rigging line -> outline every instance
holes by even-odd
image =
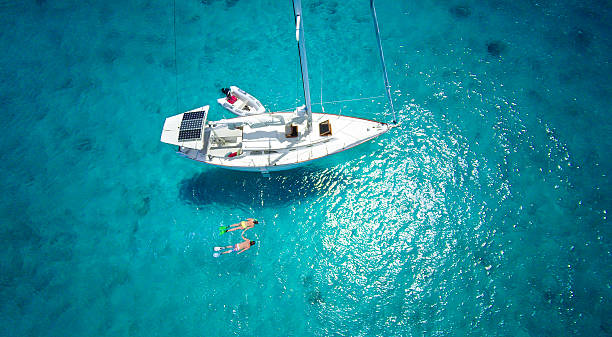
[[[176,0],[174,0],[173,3],[173,24],[174,46],[174,56],[175,78],[175,86],[176,106],[176,110],[178,114],[179,112],[179,108],[178,87],[178,79],[177,58],[177,48],[176,27]]]
[[[327,101],[319,103],[314,103],[311,105],[329,104],[345,102],[363,100],[381,98],[386,96],[384,95],[378,95],[380,96],[375,96],[359,98],[331,101]],[[288,109],[277,110],[277,112],[287,112],[295,110],[295,108],[286,108]]]
[[[384,95],[380,95],[379,96],[375,96],[360,98],[350,99],[331,101],[327,101],[323,103],[336,103],[353,101],[371,99],[385,97]]]
[[[320,81],[321,79],[320,86],[320,98],[321,104],[320,102],[322,112],[324,113],[325,112],[323,104],[322,95],[323,80],[322,75],[322,61],[320,61]]]
[[[384,59],[384,55],[381,42],[379,28],[374,4],[374,0],[370,0],[370,4],[374,25],[379,51],[384,78],[385,86],[385,92],[389,101],[393,115],[393,124],[397,124],[396,114],[393,106],[393,102],[391,98],[390,89],[386,67]]]
[[[294,104],[298,104],[300,103],[299,92],[299,80],[294,80],[295,85],[294,98]],[[299,54],[297,59],[295,59],[295,64],[294,68],[295,70],[295,74],[294,79],[296,79],[300,78],[300,67]],[[278,111],[283,111],[288,110],[292,111],[296,109],[294,107],[293,109],[275,110]]]
[[[298,46],[298,56],[295,69],[295,77],[293,78],[300,78],[301,74],[300,75],[301,69],[301,62],[299,52],[299,44]],[[299,96],[299,81],[295,81],[295,91],[294,104],[299,104],[300,101]],[[295,12],[295,5],[293,0],[292,3],[294,7],[294,18],[296,17]],[[296,38],[299,42],[299,36],[297,32],[296,33]],[[290,110],[294,110],[296,109],[292,109]],[[296,29],[297,31],[297,26]]]

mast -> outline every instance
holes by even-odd
[[[306,105],[307,123],[307,133],[311,130],[312,118],[311,101],[309,83],[308,74],[307,59],[306,55],[304,34],[303,27],[302,13],[301,4],[301,0],[293,0],[295,20],[296,22],[296,39],[298,43],[299,54],[303,86],[305,101]]]
[[[378,44],[380,57],[383,71],[385,85],[386,95],[389,101],[391,109],[393,113],[393,123],[395,124],[397,123],[396,116],[390,92],[390,88],[384,57],[380,36],[378,23],[377,19],[376,12],[374,5],[374,0],[370,0],[370,5],[375,28],[376,36]]]

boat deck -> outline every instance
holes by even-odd
[[[312,113],[312,132],[305,134],[306,122],[298,123],[289,123],[292,113],[275,113],[256,116],[232,118],[224,122],[249,122],[241,128],[231,130],[225,127],[216,127],[211,136],[210,146],[206,156],[201,156],[197,159],[213,165],[218,165],[239,170],[258,171],[264,168],[271,171],[299,165],[303,163],[345,150],[380,135],[389,129],[387,124],[364,119],[330,114]],[[330,133],[321,136],[319,125],[328,121],[331,126]],[[297,126],[297,137],[291,137],[291,125]],[[236,156],[228,157],[231,152],[238,152]],[[323,132],[327,129],[325,124]]]

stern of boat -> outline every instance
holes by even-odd
[[[192,158],[192,152],[197,152],[204,155],[208,146],[208,140],[210,137],[210,133],[206,128],[206,122],[209,109],[208,105],[166,118],[162,131],[160,140],[165,143],[178,146],[180,152]]]

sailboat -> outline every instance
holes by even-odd
[[[162,142],[178,146],[178,153],[188,158],[218,167],[242,171],[267,172],[291,169],[351,148],[382,135],[391,128],[390,124],[366,119],[335,114],[312,112],[304,34],[301,0],[293,1],[298,46],[304,94],[305,105],[292,112],[276,112],[238,117],[213,121],[207,121],[209,109],[208,105],[166,118],[161,137]],[[392,106],[373,1],[371,5],[385,78],[387,97]]]

